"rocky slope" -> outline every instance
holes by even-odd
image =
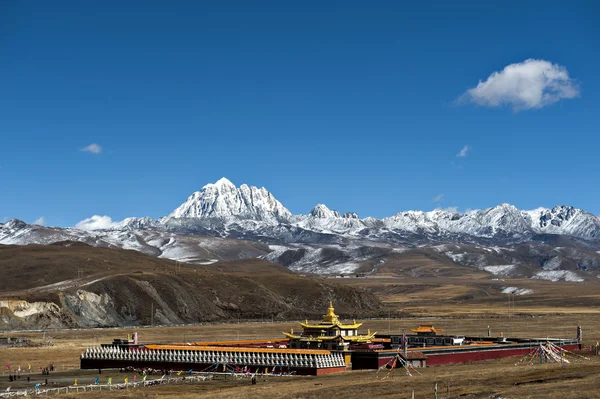
[[[298,276],[281,266],[257,259],[216,263],[210,267],[185,265],[144,255],[139,252],[105,248],[96,248],[80,243],[65,242],[52,245],[0,246],[0,267],[4,277],[0,281],[0,329],[86,327],[101,327],[127,325],[191,323],[206,321],[224,321],[236,319],[272,319],[279,320],[317,317],[330,300],[347,313],[365,316],[378,314],[381,304],[373,295],[365,291],[325,281]]]

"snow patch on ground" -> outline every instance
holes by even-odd
[[[209,265],[215,263],[219,261],[218,259],[208,259],[210,260],[202,261],[197,261],[194,263],[201,265]]]
[[[184,262],[192,261],[197,259],[197,255],[190,253],[190,251],[184,248],[176,246],[172,246],[163,249],[163,252],[159,256],[159,258],[164,258]]]
[[[455,254],[451,252],[446,252],[445,254],[450,258],[451,258],[453,262],[458,263],[460,263],[464,258],[467,254],[468,253],[456,254]]]
[[[326,259],[324,252],[325,248],[303,247],[307,251],[302,258],[289,265],[288,268],[294,272],[309,273],[313,273],[325,275],[332,275],[351,274],[353,273],[362,266],[361,262],[367,260],[368,258],[355,257],[351,260],[344,259],[323,261]],[[271,258],[273,252],[265,256],[265,260]]]
[[[481,268],[486,271],[495,275],[506,276],[510,274],[513,270],[516,265],[510,264],[512,265],[503,265],[485,266]]]
[[[270,245],[268,246],[271,251],[279,251],[283,253],[284,252],[290,248],[286,246],[276,245]]]
[[[443,244],[441,245],[432,246],[431,248],[440,253],[448,250],[448,246]]]
[[[556,256],[545,262],[542,268],[546,271],[554,271],[560,268],[562,261],[560,257]]]
[[[530,294],[533,293],[533,290],[529,289],[514,287],[505,287],[502,292],[504,294],[524,295]]]
[[[352,262],[348,262],[344,263],[341,263],[334,266],[333,266],[327,270],[328,273],[335,274],[348,274],[353,273],[361,266],[360,263]]]
[[[585,280],[575,273],[571,271],[557,270],[550,271],[543,271],[536,273],[537,274],[531,278],[536,279],[549,280],[555,282],[562,280],[569,282],[582,282]]]
[[[392,253],[403,253],[408,251],[410,249],[406,248],[393,248],[392,251]]]

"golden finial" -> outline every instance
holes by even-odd
[[[331,300],[330,299],[330,304],[328,310],[327,309],[327,314],[323,315],[323,320],[330,323],[334,324],[338,324],[339,323],[337,315],[335,313],[333,305]]]

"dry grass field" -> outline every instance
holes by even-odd
[[[577,326],[582,326],[585,346],[595,345],[600,339],[600,283],[590,279],[583,283],[553,282],[529,279],[497,278],[481,271],[423,260],[410,264],[392,265],[367,278],[336,279],[335,284],[344,284],[373,294],[385,304],[382,313],[391,315],[388,319],[365,320],[362,329],[383,332],[406,332],[420,324],[432,324],[450,334],[486,335],[489,325],[494,335],[529,337],[575,337]],[[151,387],[75,394],[70,396],[109,398],[319,398],[342,397],[346,399],[359,398],[410,398],[413,390],[416,398],[432,398],[434,382],[438,380],[438,398],[600,398],[600,356],[590,356],[590,360],[577,361],[562,367],[557,364],[515,365],[520,358],[501,359],[461,365],[432,367],[420,370],[422,375],[407,376],[401,369],[391,372],[362,371],[315,377],[269,377],[252,386],[247,379],[228,379],[181,385],[167,385]],[[20,337],[40,341],[51,338],[53,347],[0,349],[0,371],[9,363],[14,367],[32,365],[33,371],[52,363],[60,370],[49,378],[59,386],[70,385],[76,377],[80,384],[92,383],[98,372],[77,370],[80,355],[85,347],[109,342],[137,330],[142,341],[186,341],[281,337],[281,332],[299,328],[296,322],[247,324],[229,323],[129,329],[52,330],[44,332],[0,332],[0,337]],[[361,318],[361,314],[348,313],[348,307],[340,304],[335,309],[344,319]],[[525,295],[508,295],[503,292],[508,286],[531,291]],[[6,372],[0,375],[0,392],[10,385]],[[113,375],[116,381],[122,381],[126,374],[105,372],[101,378]],[[292,276],[281,280],[291,285],[302,278]],[[250,274],[250,271],[231,269],[224,272]],[[32,375],[33,381],[42,381],[39,373]],[[14,387],[26,386],[21,379]],[[325,278],[323,284],[334,283]]]
[[[272,377],[259,381],[256,386],[251,386],[248,380],[223,380],[181,385],[172,385],[72,395],[106,398],[326,398],[332,395],[363,399],[366,393],[373,398],[409,398],[414,389],[416,398],[433,398],[433,384],[437,378],[439,398],[600,398],[600,381],[597,376],[600,371],[600,356],[591,356],[590,361],[578,360],[564,367],[556,364],[534,365],[515,365],[520,358],[503,359],[462,365],[433,367],[420,370],[422,374],[409,377],[401,370],[395,370],[386,378],[388,372],[363,371],[318,377]],[[577,325],[582,325],[584,332],[584,344],[591,345],[600,339],[600,316],[588,313],[557,313],[538,317],[494,317],[439,318],[367,320],[363,327],[382,332],[407,330],[421,323],[432,323],[450,333],[472,333],[484,335],[489,324],[494,334],[502,331],[505,335],[545,337],[574,336]],[[30,363],[34,369],[52,362],[59,371],[50,377],[63,386],[70,385],[73,378],[78,378],[80,385],[93,382],[98,372],[73,370],[62,372],[63,368],[77,368],[80,352],[87,346],[125,336],[129,330],[123,329],[58,331],[46,333],[46,337],[51,336],[55,346],[44,348],[13,348],[0,350],[0,364],[25,367]],[[198,340],[227,339],[281,336],[281,331],[296,327],[295,323],[268,323],[264,324],[231,324],[149,328],[138,329],[142,341]],[[0,336],[14,335],[35,340],[43,339],[43,332],[4,333]],[[0,376],[0,391],[9,386],[7,375]],[[115,380],[122,379],[127,375],[116,373]],[[41,379],[38,371],[34,378]],[[102,378],[111,375],[104,372]]]

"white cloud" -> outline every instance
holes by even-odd
[[[88,152],[95,154],[98,154],[102,152],[102,147],[99,145],[95,143],[93,143],[81,149],[81,151]]]
[[[579,89],[574,80],[570,78],[567,69],[563,66],[543,60],[529,59],[523,62],[507,65],[502,71],[492,73],[484,82],[480,81],[476,87],[470,89],[460,97],[458,101],[467,101],[483,106],[491,107],[510,106],[515,110],[539,108],[552,104],[562,99],[570,99],[579,96]]]
[[[443,199],[444,195],[443,193],[441,194],[440,194],[435,197],[434,197],[432,201],[435,202],[439,202]]]
[[[41,225],[41,226],[45,225],[45,217],[43,216],[41,216],[32,223],[36,225]]]
[[[466,145],[465,145],[456,156],[457,157],[463,157],[467,156],[467,154],[470,149],[470,147]]]
[[[86,230],[100,230],[113,228],[117,223],[112,221],[112,218],[108,216],[103,216],[96,215],[85,219],[79,222],[73,226],[77,229]]]

